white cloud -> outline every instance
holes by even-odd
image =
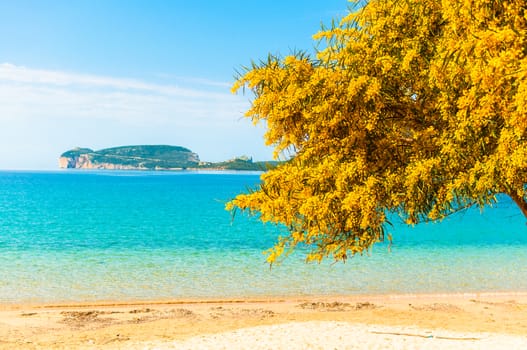
[[[112,88],[122,90],[135,90],[182,97],[223,98],[225,94],[206,92],[194,89],[186,88],[181,88],[176,86],[153,84],[144,82],[139,80],[108,77],[92,75],[45,70],[33,69],[8,63],[2,63],[0,66],[0,81],[4,81],[16,83],[27,83],[37,85],[68,86],[99,87]],[[214,82],[205,79],[193,78],[192,81],[205,85],[226,87],[226,83],[220,82]]]
[[[189,78],[178,80],[186,86],[158,84],[135,79],[129,79],[28,68],[3,62],[0,66],[0,137],[0,155],[0,168],[32,168],[36,161],[30,157],[20,157],[13,154],[26,154],[29,146],[39,154],[38,164],[43,164],[42,155],[47,153],[49,168],[55,167],[57,154],[70,147],[81,146],[100,148],[122,144],[167,143],[198,149],[203,160],[219,160],[242,154],[254,155],[256,159],[268,159],[271,152],[263,146],[262,130],[254,128],[251,122],[241,117],[249,105],[246,97],[231,94],[225,83]]]
[[[183,122],[187,124],[205,118],[211,123],[236,119],[240,117],[242,111],[247,108],[247,103],[238,96],[231,95],[227,88],[225,93],[166,85],[154,84],[137,80],[33,69],[5,63],[0,65],[0,118],[26,118],[46,115],[54,117],[112,119],[133,122],[141,121],[150,123],[163,122]],[[206,81],[207,86],[213,82]]]

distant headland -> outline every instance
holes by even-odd
[[[103,149],[96,151],[89,148],[77,148],[64,152],[59,158],[59,168],[93,169],[128,170],[234,170],[263,171],[276,166],[279,162],[274,161],[264,162],[253,162],[252,158],[245,156],[237,157],[233,159],[221,162],[206,162],[200,161],[199,155],[184,147],[165,145],[137,145],[133,146],[123,146]]]

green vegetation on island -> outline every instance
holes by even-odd
[[[210,169],[230,170],[249,171],[265,171],[276,167],[281,162],[275,161],[267,161],[253,162],[252,158],[245,156],[241,156],[230,160],[215,163],[211,162],[201,162],[198,168],[205,169],[209,168]]]
[[[96,151],[89,148],[76,148],[63,153],[59,159],[59,167],[66,168],[98,169],[147,170],[172,170],[197,169],[259,171],[264,171],[276,166],[279,162],[274,161],[268,162],[253,162],[252,158],[245,156],[237,157],[233,159],[221,162],[202,162],[197,154],[186,148],[178,146],[160,145],[137,145],[135,146],[125,146],[109,148]]]

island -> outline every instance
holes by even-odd
[[[103,149],[95,151],[89,148],[84,148],[78,147],[63,153],[59,158],[59,168],[87,169],[128,170],[233,170],[256,171],[264,171],[276,166],[280,163],[275,161],[261,162],[253,162],[252,158],[247,156],[242,156],[221,162],[207,162],[201,161],[198,154],[185,147],[165,145],[135,145],[133,146],[123,146]]]

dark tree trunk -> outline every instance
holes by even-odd
[[[515,192],[514,191],[510,194],[509,195],[514,202],[515,202],[522,212],[525,217],[527,218],[527,203],[524,198],[520,196]]]

